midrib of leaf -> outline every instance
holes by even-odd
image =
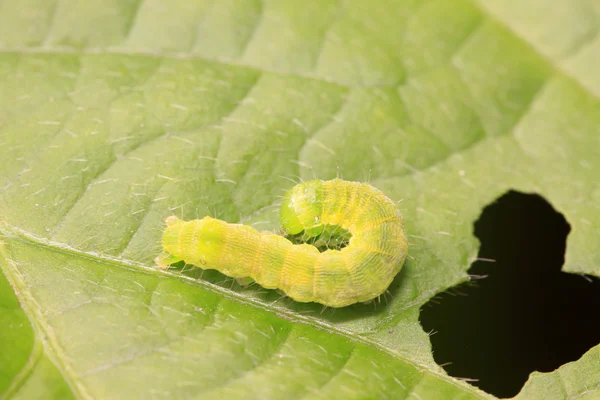
[[[308,74],[255,66],[235,60],[210,57],[192,53],[140,50],[122,50],[114,48],[99,48],[87,47],[83,49],[77,49],[66,46],[54,46],[52,47],[0,47],[0,53],[45,54],[70,55],[100,55],[105,54],[146,56],[179,60],[198,60],[221,64],[226,66],[241,67],[266,73],[273,73],[278,75],[303,78],[337,85],[342,87],[351,88],[388,88],[401,87],[404,83],[389,83],[367,84],[362,83],[350,84],[312,74]],[[537,56],[543,59],[554,71],[557,75],[561,75],[574,83],[583,90],[595,98],[600,100],[599,96],[566,70],[557,65],[546,54],[540,52],[516,30],[502,20],[486,10],[484,6],[479,5],[478,8],[492,21],[501,26],[516,37]],[[412,74],[408,76],[407,81],[429,71],[425,70],[418,74]],[[452,63],[452,58],[447,61]]]
[[[187,60],[200,60],[218,63],[229,66],[237,66],[287,76],[293,76],[317,80],[346,87],[400,87],[403,83],[387,83],[371,84],[357,83],[356,85],[312,74],[301,73],[296,71],[292,72],[280,69],[268,68],[263,66],[259,67],[231,58],[223,58],[211,57],[195,53],[183,52],[156,51],[133,49],[121,49],[113,47],[87,47],[79,49],[68,46],[55,46],[21,47],[0,46],[0,52],[11,53],[38,54],[55,54],[88,55],[105,54],[140,55]],[[537,49],[533,43],[523,36],[519,30],[511,25],[493,12],[480,0],[476,0],[468,2],[474,7],[487,19],[499,25],[516,37],[534,53],[545,61],[556,73],[568,78],[589,94],[600,100],[600,96],[586,86],[574,75],[554,62],[548,55]],[[409,74],[406,81],[418,75]],[[481,25],[481,21],[476,26]]]
[[[380,351],[412,365],[423,374],[431,375],[479,398],[494,398],[488,394],[483,392],[461,380],[455,379],[436,370],[432,370],[425,365],[414,361],[366,336],[354,334],[350,331],[325,323],[321,320],[295,313],[246,297],[239,293],[203,280],[197,280],[187,276],[166,271],[164,275],[218,294],[228,299],[244,304],[252,306],[290,321],[305,324],[333,334],[338,335]],[[40,307],[12,262],[4,244],[0,240],[0,265],[6,277],[16,289],[16,293],[23,308],[33,325],[36,335],[36,348],[41,353],[40,341],[50,349],[49,356],[62,373],[73,389],[80,398],[94,398],[79,381],[77,372],[72,368],[64,351],[59,344],[55,332],[42,313]],[[2,223],[0,227],[0,233],[5,240],[19,240],[73,257],[91,260],[108,264],[114,267],[150,274],[157,274],[157,270],[142,264],[100,254],[80,251],[71,247],[42,238],[36,236],[12,226]]]
[[[300,73],[296,71],[292,72],[264,67],[258,67],[234,60],[202,56],[202,55],[186,53],[161,51],[136,50],[134,51],[115,48],[99,48],[87,47],[83,49],[75,49],[71,47],[62,46],[44,47],[4,47],[0,46],[0,54],[5,53],[27,54],[38,55],[71,55],[75,56],[96,55],[117,55],[130,56],[134,55],[177,60],[196,60],[219,64],[232,67],[240,67],[265,73],[272,73],[277,75],[310,79],[316,81],[337,85],[341,87],[352,88],[389,88],[401,86],[401,83],[389,83],[367,84],[361,83],[351,84],[311,74]]]

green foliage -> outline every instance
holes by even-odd
[[[600,52],[598,3],[584,0],[534,1],[401,0],[363,1],[226,0],[222,1],[106,0],[27,0],[0,4],[0,240],[0,397],[11,398],[229,398],[331,398],[342,394],[348,398],[487,398],[486,394],[448,375],[433,362],[428,337],[418,323],[419,308],[433,296],[468,279],[467,271],[478,249],[472,226],[483,208],[510,189],[542,194],[571,224],[564,270],[600,276],[600,157],[600,74],[596,71]],[[165,216],[175,214],[186,220],[209,215],[232,222],[252,223],[261,230],[277,230],[278,198],[299,179],[330,179],[339,175],[348,180],[367,180],[400,203],[410,241],[409,258],[382,303],[323,311],[315,304],[298,304],[255,286],[241,287],[218,273],[191,271],[161,273],[154,266]],[[590,399],[598,396],[600,359],[598,345],[580,359],[548,374],[534,374],[519,396],[524,399]]]

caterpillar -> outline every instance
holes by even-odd
[[[341,307],[374,299],[384,292],[401,269],[408,252],[408,247],[403,218],[395,204],[380,191],[368,184],[335,179],[330,181],[314,180],[303,182],[293,187],[284,195],[280,212],[280,222],[286,237],[270,233],[262,233],[249,226],[229,223],[209,217],[185,222],[175,216],[168,217],[162,239],[163,252],[155,260],[163,268],[180,261],[206,269],[215,269],[232,278],[250,278],[265,288],[278,289],[297,302],[315,302],[332,307]],[[349,234],[348,245],[340,249],[328,248],[321,252],[314,244],[292,242],[293,238],[316,242],[319,238],[336,238],[338,230]]]

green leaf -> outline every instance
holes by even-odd
[[[467,271],[478,251],[472,227],[484,207],[511,189],[542,194],[571,224],[564,271],[600,276],[600,183],[600,75],[597,71],[599,6],[590,1],[560,0],[549,9],[545,1],[381,0],[376,6],[360,1],[227,0],[221,1],[103,0],[0,2],[0,323],[0,398],[139,398],[144,397],[209,398],[467,398],[492,397],[460,380],[450,377],[433,361],[429,339],[418,322],[419,308],[433,296],[468,279]],[[250,223],[262,230],[277,230],[277,199],[299,179],[328,179],[339,175],[348,180],[368,180],[400,203],[410,241],[409,260],[381,303],[323,310],[315,304],[299,304],[256,286],[246,288],[217,273],[197,270],[162,272],[153,267],[165,216],[174,215],[187,219],[211,215],[228,221]],[[525,399],[594,398],[600,385],[600,346],[596,346],[580,359],[548,374],[533,373],[519,397]]]

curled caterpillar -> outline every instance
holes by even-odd
[[[340,249],[327,249],[321,253],[314,244],[294,244],[288,238],[275,234],[261,233],[249,226],[228,223],[210,217],[186,222],[174,216],[168,217],[162,240],[164,252],[155,260],[162,268],[182,260],[204,269],[215,269],[228,276],[236,278],[250,278],[265,288],[282,290],[286,295],[299,302],[316,302],[332,307],[341,307],[374,299],[384,292],[402,267],[408,251],[408,245],[402,216],[394,203],[381,192],[368,184],[335,179],[330,181],[314,180],[300,183],[289,190],[284,197],[280,214],[280,222],[288,237],[301,235],[304,241],[321,237],[335,237],[337,228],[351,235],[347,246]]]

